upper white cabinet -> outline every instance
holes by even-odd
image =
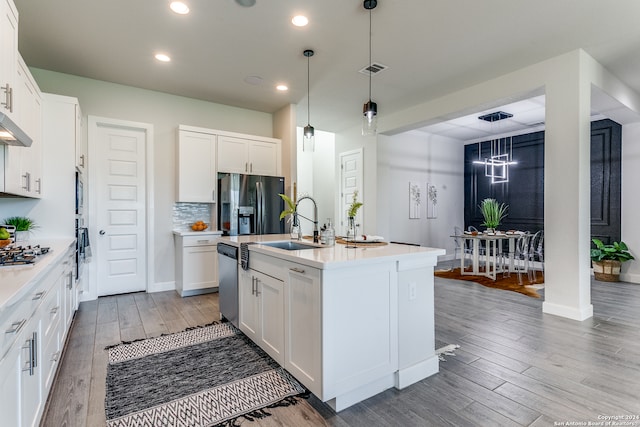
[[[215,203],[216,173],[216,135],[179,129],[178,133],[177,156],[178,181],[177,186],[178,191],[177,202]]]
[[[12,117],[16,114],[14,106],[15,97],[14,92],[16,84],[16,70],[18,47],[18,14],[12,0],[0,0],[0,105],[0,111],[5,114]]]
[[[218,140],[218,171],[223,172],[259,175],[279,176],[281,172],[280,164],[281,160],[281,141],[269,138],[252,139],[226,136],[220,136]]]

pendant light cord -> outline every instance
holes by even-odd
[[[372,78],[372,13],[372,9],[369,9],[369,43],[369,58],[370,62],[369,67],[369,102],[371,102],[371,98]]]
[[[308,108],[308,125],[310,125],[310,56],[307,56],[308,64]]]

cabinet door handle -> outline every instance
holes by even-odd
[[[34,368],[38,366],[37,358],[38,340],[38,333],[34,331],[32,337],[33,344],[32,347],[32,358],[33,366]]]
[[[8,82],[5,86],[2,86],[2,89],[5,93],[5,101],[1,103],[5,108],[6,109],[12,112],[11,100],[11,96],[12,90]]]
[[[245,162],[245,172],[248,172],[249,170],[248,166],[248,162]]]
[[[32,299],[34,301],[40,300],[46,293],[46,291],[42,291],[37,293],[36,293]]]
[[[254,277],[252,277],[252,295],[255,295],[256,290],[255,289],[256,278]]]
[[[41,194],[41,179],[39,178],[35,181],[37,185],[36,193]]]
[[[210,243],[210,240],[206,239],[208,240],[197,240],[197,243]]]
[[[53,307],[50,312],[51,315],[54,316],[56,315],[59,309],[59,306],[55,306],[57,307]]]
[[[5,331],[6,334],[17,334],[22,328],[26,322],[27,319],[21,319],[23,320],[12,323],[11,328]]]
[[[295,268],[290,268],[290,270],[297,273],[304,274],[306,270],[298,268],[293,267]]]
[[[22,177],[24,181],[22,188],[27,191],[30,191],[30,173],[28,172],[26,172]]]
[[[250,172],[254,172],[253,171],[252,161],[250,164]]]
[[[52,353],[51,361],[55,363],[58,362],[59,357],[60,353],[59,351],[57,352],[53,354]]]
[[[80,167],[85,167],[85,156],[84,154],[80,156]]]
[[[33,357],[33,339],[29,339],[25,341],[25,345],[22,348],[29,351],[29,361],[28,359],[25,363],[26,367],[21,369],[24,372],[28,371],[30,376],[32,376],[34,372]]]
[[[260,280],[257,278],[256,278],[255,295],[257,297],[262,293],[259,290],[259,284]]]

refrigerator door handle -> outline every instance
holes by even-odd
[[[262,225],[262,204],[263,206],[262,194],[261,183],[256,181],[256,234],[263,234]]]

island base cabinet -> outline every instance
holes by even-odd
[[[20,365],[20,355],[17,351],[8,354],[6,359],[0,364],[0,413],[2,417],[2,424],[9,426],[20,426],[20,399],[18,391],[20,387],[21,370]]]
[[[287,279],[285,283],[285,347],[286,345],[284,367],[312,392],[317,396],[321,396],[322,392],[321,339],[321,273],[319,269],[297,264],[288,263],[287,267]]]
[[[284,290],[283,282],[265,274],[252,270],[246,272],[240,268],[239,283],[240,288],[239,295],[239,315],[240,329],[280,365],[284,365]]]
[[[336,412],[394,386],[395,373],[398,368],[398,299],[396,262],[389,262],[360,268],[329,270],[323,271],[322,298],[322,348],[323,383],[321,400],[326,401]]]

